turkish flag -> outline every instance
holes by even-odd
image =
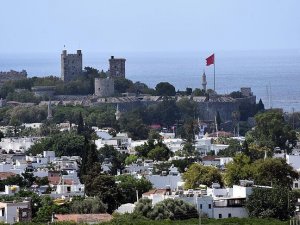
[[[208,66],[212,64],[214,64],[214,54],[213,54],[207,58],[206,59],[206,66]]]

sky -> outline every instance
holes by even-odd
[[[300,49],[300,0],[294,0],[148,0],[17,0],[0,0],[0,53],[54,53],[62,50],[65,46],[69,50],[83,49],[84,52],[108,52],[112,53],[125,52],[150,52],[225,51],[264,50],[293,49]]]

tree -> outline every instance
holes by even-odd
[[[119,172],[117,171],[121,171],[124,169],[125,165],[125,160],[128,155],[129,154],[125,154],[121,153],[114,148],[114,147],[109,145],[105,145],[105,146],[99,149],[99,154],[100,162],[103,163],[105,159],[107,159],[111,162],[112,166],[110,169],[110,174],[115,175]]]
[[[295,210],[295,205],[296,199],[294,193],[287,188],[279,187],[273,188],[254,188],[252,193],[249,197],[246,203],[246,207],[249,212],[249,217],[268,218],[274,218],[282,220],[286,220],[292,216]]]
[[[114,81],[114,83],[115,91],[120,94],[123,93],[128,92],[130,88],[131,89],[134,89],[134,86],[132,81],[125,78],[119,77],[121,78],[116,78]]]
[[[252,140],[260,146],[265,146],[273,150],[275,147],[280,147],[281,149],[285,149],[290,150],[292,146],[295,146],[297,138],[296,134],[286,122],[281,112],[275,110],[271,110],[261,113],[260,113],[255,116],[256,124],[255,129],[248,134],[248,139],[250,142],[249,136],[252,136]],[[287,141],[289,144],[288,146],[286,145]]]
[[[122,131],[128,132],[130,137],[135,140],[142,139],[147,139],[149,131],[149,128],[144,124],[140,114],[136,111],[131,111],[133,112],[129,112],[124,115],[122,115],[118,122]]]
[[[89,198],[82,198],[78,197],[80,198],[76,198],[71,202],[70,209],[71,212],[77,214],[90,214],[105,213],[107,209],[107,206],[103,203],[99,197]]]
[[[256,184],[262,185],[281,186],[285,187],[290,188],[292,187],[293,181],[299,179],[299,175],[284,159],[274,158],[268,158],[263,160],[263,159],[255,161],[252,166],[252,170],[254,175],[253,177]]]
[[[147,142],[140,146],[135,147],[135,150],[138,157],[142,157],[144,158],[148,157],[148,153],[153,149],[154,149],[156,145],[154,144],[154,140],[148,140]]]
[[[196,210],[195,206],[178,199],[166,199],[154,205],[154,207],[151,206],[151,201],[147,199],[141,199],[136,206],[134,212],[137,214],[142,215],[150,219],[155,220],[163,220],[167,219],[174,220],[180,220],[193,218],[197,218],[198,216],[197,210]]]
[[[194,88],[193,95],[196,96],[205,96],[206,94],[204,90],[202,89],[196,88],[195,90]]]
[[[135,161],[139,158],[135,155],[130,155],[126,157],[125,162],[126,165],[130,165],[135,162],[137,162]]]
[[[179,172],[182,173],[184,173],[190,165],[194,163],[195,161],[195,159],[193,158],[183,158],[185,159],[172,160],[171,164],[175,166],[173,167],[177,167]]]
[[[66,156],[83,156],[84,148],[84,137],[80,135],[77,135],[73,133],[65,132],[59,132],[61,133],[51,135],[51,136],[45,138],[31,146],[29,150],[29,153],[34,154],[32,155],[40,154],[44,151],[55,151],[56,156],[60,157],[61,156],[65,155]]]
[[[107,205],[107,213],[111,213],[121,204],[122,200],[122,193],[120,189],[118,188],[114,177],[109,175],[99,174],[95,176],[91,175],[93,174],[88,174],[85,179],[86,190],[86,194],[89,196],[98,196],[101,201],[105,204]]]
[[[220,173],[217,168],[211,166],[207,166],[201,165],[197,163],[193,163],[187,170],[183,175],[183,179],[185,182],[185,188],[189,189],[193,189],[198,188],[201,184],[205,185],[210,186],[214,183],[218,183],[222,186],[223,184],[222,177]]]
[[[36,216],[34,219],[35,222],[43,223],[50,222],[53,213],[57,213],[64,214],[68,213],[68,209],[62,206],[55,205],[50,196],[43,196],[41,199],[40,204],[41,204],[37,211]]]
[[[83,133],[85,129],[84,123],[81,111],[80,110],[78,121],[77,134],[81,135]]]
[[[116,181],[118,182],[118,187],[121,191],[123,195],[123,199],[122,203],[133,203],[137,200],[136,191],[138,192],[138,197],[141,198],[143,193],[147,192],[148,191],[152,188],[152,183],[144,178],[139,179],[135,178],[131,175],[130,175],[124,174],[126,175],[120,175],[116,177]]]
[[[185,142],[193,143],[195,139],[195,135],[199,133],[199,131],[198,122],[196,120],[192,119],[188,119],[184,122],[183,126],[178,129],[178,133],[179,133],[182,139],[183,138],[187,141]]]
[[[141,215],[145,217],[149,217],[151,215],[149,215],[152,209],[152,201],[149,199],[141,198],[143,199],[139,199],[139,201],[138,201],[134,210],[134,213],[137,214]]]
[[[188,87],[186,89],[186,95],[191,95],[193,91],[193,89]]]
[[[229,145],[226,149],[222,150],[219,151],[217,155],[219,156],[228,157],[234,157],[236,153],[237,153],[241,151],[241,147],[240,142],[234,139],[226,139],[220,142],[223,144],[227,144]]]
[[[186,142],[183,147],[182,151],[183,155],[188,156],[194,156],[196,154],[195,150],[195,146],[190,142]]]
[[[175,88],[174,86],[167,82],[161,82],[156,85],[155,89],[157,93],[157,95],[166,96],[175,96],[176,93]]]
[[[261,99],[260,99],[257,105],[257,112],[263,112],[265,109],[264,105]]]
[[[101,168],[99,156],[98,154],[96,145],[94,144],[89,143],[86,139],[85,141],[84,146],[84,152],[83,154],[79,172],[79,178],[80,176],[81,180],[84,180],[85,175],[86,175],[92,172],[90,171],[97,170],[96,173],[97,175],[101,170]]]
[[[150,151],[147,156],[149,156],[147,157],[156,161],[167,161],[170,157],[172,154],[172,152],[164,145],[161,146],[157,145],[154,149],[150,150]]]
[[[226,173],[224,179],[225,183],[227,186],[231,186],[235,184],[239,184],[239,180],[249,179],[253,178],[253,174],[251,164],[251,158],[242,153],[238,153],[233,159],[233,161],[228,163],[226,166]]]

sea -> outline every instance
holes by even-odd
[[[215,52],[215,79],[216,91],[221,94],[228,94],[233,91],[238,91],[242,87],[251,87],[253,92],[257,97],[257,101],[261,98],[266,108],[283,108],[285,112],[300,111],[300,50],[268,50],[264,51],[227,51]],[[126,77],[134,81],[139,81],[144,83],[153,88],[158,83],[164,81],[169,82],[175,86],[176,90],[184,90],[188,87],[195,88],[202,88],[201,83],[202,74],[205,71],[207,78],[207,88],[213,89],[214,71],[214,65],[206,66],[205,59],[214,52],[141,52],[137,53],[129,52],[121,52],[114,56],[119,57],[126,58]],[[0,71],[17,70],[25,69],[28,73],[28,77],[37,76],[46,76],[51,75],[60,76],[60,52],[56,53],[1,54],[0,55]],[[83,51],[83,65],[92,67],[106,71],[108,70],[108,60],[112,54],[106,52],[92,53]]]

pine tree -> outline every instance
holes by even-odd
[[[77,132],[78,134],[82,134],[83,133],[85,129],[83,128],[85,128],[84,125],[83,117],[81,111],[79,114],[78,123]]]
[[[257,111],[260,112],[265,110],[264,104],[263,103],[261,99],[260,99],[258,104],[257,105]]]

